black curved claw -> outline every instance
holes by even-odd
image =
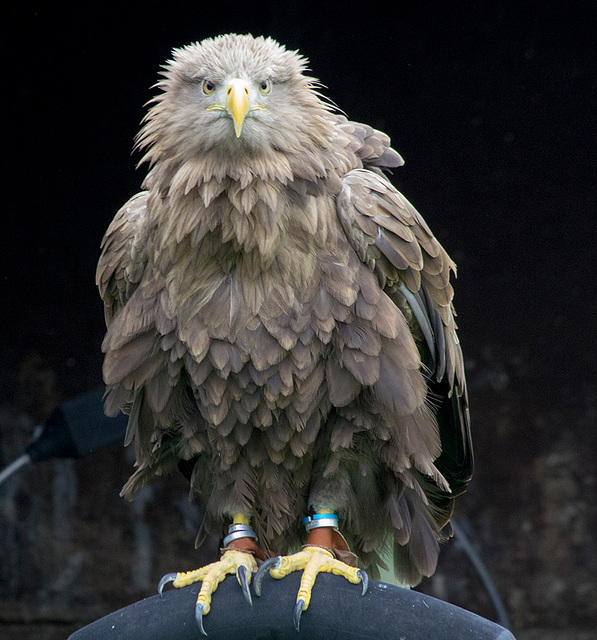
[[[240,565],[237,570],[237,574],[238,580],[242,588],[243,593],[247,602],[252,606],[252,600],[249,587],[249,583],[248,579],[249,573],[244,565]]]
[[[276,568],[280,566],[282,560],[282,556],[276,556],[264,561],[260,567],[255,575],[254,580],[254,590],[256,595],[259,596],[261,595],[261,585],[266,573],[272,568]]]
[[[295,627],[298,633],[300,626],[300,621],[303,610],[304,604],[305,604],[303,599],[298,599],[295,606],[294,612],[294,616],[293,616]]]
[[[197,603],[195,609],[195,619],[200,631],[203,635],[208,636],[204,629],[203,624],[203,615],[204,607],[201,603]]]
[[[361,578],[362,588],[362,595],[363,597],[366,593],[368,589],[369,579],[367,573],[363,570],[359,569],[358,571],[357,569],[357,575]]]
[[[165,585],[170,582],[173,582],[177,577],[177,573],[168,573],[163,576],[160,580],[158,586],[158,592],[161,597]]]

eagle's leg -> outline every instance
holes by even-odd
[[[193,571],[167,574],[160,580],[158,590],[161,596],[164,586],[171,581],[175,588],[181,588],[200,581],[202,585],[197,600],[195,612],[196,620],[201,632],[206,635],[203,625],[203,616],[209,612],[212,596],[220,582],[229,574],[235,574],[247,601],[252,604],[249,586],[252,574],[257,571],[257,564],[256,559],[265,560],[267,556],[256,544],[257,539],[249,523],[250,519],[244,515],[239,513],[234,515],[233,522],[229,529],[229,534],[224,540],[224,546],[220,560]]]
[[[337,529],[337,516],[328,511],[320,511],[311,518],[306,519],[309,532],[307,542],[300,552],[287,556],[271,558],[262,564],[255,578],[254,586],[256,595],[261,595],[261,584],[265,573],[269,570],[271,576],[279,580],[295,571],[303,570],[295,607],[294,615],[295,627],[299,629],[301,615],[309,606],[312,590],[317,574],[323,572],[342,576],[354,584],[362,583],[362,596],[366,593],[368,585],[368,575],[363,571],[349,564],[357,559],[349,550],[345,540]],[[339,556],[349,561],[338,560]]]

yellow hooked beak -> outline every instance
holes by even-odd
[[[249,97],[249,89],[248,85],[244,80],[238,79],[233,79],[228,84],[226,91],[226,110],[232,118],[234,125],[236,137],[240,137],[244,121],[247,114],[251,109]]]

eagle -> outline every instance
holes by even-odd
[[[449,536],[454,499],[464,491],[472,473],[472,453],[464,365],[456,330],[451,274],[456,267],[415,208],[390,182],[387,174],[404,163],[384,133],[348,119],[320,93],[322,85],[307,74],[307,59],[268,37],[228,34],[175,49],[163,69],[136,143],[149,167],[142,189],[119,210],[104,236],[96,279],[104,304],[107,330],[103,344],[106,413],[129,413],[125,445],[134,442],[137,467],[121,492],[128,500],[154,476],[181,469],[200,502],[204,516],[198,541],[205,532],[223,537],[221,559],[195,571],[167,574],[159,584],[180,587],[202,581],[195,615],[201,631],[216,587],[227,574],[235,574],[249,602],[251,578],[257,596],[266,571],[276,578],[303,571],[294,616],[297,629],[318,572],[333,572],[362,587],[389,567],[398,584],[414,585],[435,571],[440,542]]]

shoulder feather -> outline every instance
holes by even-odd
[[[102,240],[101,253],[96,272],[96,282],[105,306],[105,322],[109,325],[117,312],[133,294],[142,278],[147,260],[146,247],[149,231],[147,216],[147,204],[148,192],[141,192],[129,200],[117,213]]]

